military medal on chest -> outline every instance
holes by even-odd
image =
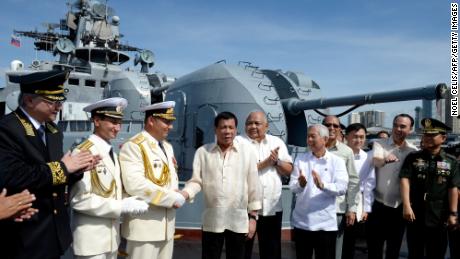
[[[421,179],[425,179],[426,177],[424,170],[425,171],[428,167],[428,162],[421,158],[417,158],[413,164],[414,168],[415,166],[416,171],[418,171],[417,178]]]
[[[450,176],[450,163],[445,161],[439,161],[436,163],[437,171],[437,182],[438,184],[442,184],[447,181],[446,177]]]
[[[426,169],[428,166],[427,162],[421,158],[417,158],[415,162],[413,164],[416,169],[421,171]]]

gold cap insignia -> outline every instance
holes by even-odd
[[[425,128],[431,128],[432,124],[431,120],[430,119],[426,119],[425,122]]]

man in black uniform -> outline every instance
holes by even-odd
[[[458,198],[457,189],[460,185],[460,173],[456,159],[442,150],[441,146],[446,139],[446,132],[451,129],[441,122],[434,119],[426,118],[421,121],[423,128],[423,149],[412,153],[407,156],[405,160],[400,173],[401,183],[401,192],[403,203],[403,217],[408,221],[407,232],[407,241],[409,253],[409,258],[423,258],[426,251],[426,257],[431,259],[444,258],[447,246],[447,231],[446,224],[452,226],[456,224],[457,218],[457,206]]]
[[[77,176],[71,174],[80,170],[93,167],[99,158],[92,156],[88,151],[77,155],[67,154],[63,156],[62,147],[63,135],[53,122],[62,108],[62,104],[65,100],[63,84],[67,78],[69,72],[53,70],[52,71],[40,72],[19,76],[10,76],[10,81],[20,84],[19,108],[0,119],[0,188],[7,188],[10,194],[22,192],[25,188],[35,195],[36,199],[33,203],[33,207],[39,211],[28,220],[20,223],[9,220],[0,220],[0,258],[59,258],[71,244],[71,234],[67,204],[67,187]]]
[[[455,259],[459,259],[460,257],[460,224],[457,215],[457,221],[455,225],[450,227],[449,230],[449,240],[450,254],[450,258]],[[457,213],[460,208],[460,201],[458,204]],[[458,194],[459,200],[460,198],[460,190],[459,188]]]

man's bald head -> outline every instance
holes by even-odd
[[[245,129],[246,135],[250,138],[259,142],[265,138],[265,135],[268,129],[268,121],[264,112],[260,111],[254,111],[250,113],[249,114],[246,120]]]

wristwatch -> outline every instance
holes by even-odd
[[[458,212],[456,211],[450,211],[449,214],[449,216],[453,216],[457,217],[458,216]]]
[[[257,215],[248,214],[249,219],[254,219],[256,222],[258,220],[259,216]]]

